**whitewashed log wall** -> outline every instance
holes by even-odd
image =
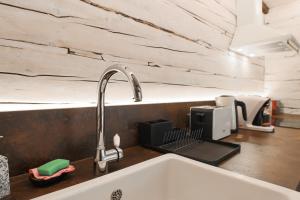
[[[146,102],[183,101],[209,99],[221,94],[258,94],[263,92],[264,78],[264,63],[260,60],[252,60],[229,52],[228,48],[236,28],[235,0],[93,0],[44,0],[0,0],[0,102],[4,105],[13,103],[50,104],[95,103],[97,91],[97,82],[104,69],[114,63],[120,63],[128,66],[133,70],[141,82]],[[108,101],[117,102],[132,96],[129,86],[124,82],[122,77],[117,76],[109,86]]]
[[[266,93],[275,99],[280,100],[281,102],[281,111],[285,113],[296,114],[300,114],[300,55],[296,55],[294,56],[275,56],[265,58],[266,65],[265,63],[266,68],[265,81]],[[294,1],[296,0],[286,3],[271,9],[269,14],[266,17],[266,22],[272,27],[285,32],[293,34],[300,42],[300,0]]]
[[[272,8],[280,6],[291,3],[295,1],[298,1],[296,0],[263,0],[267,5],[269,8]]]

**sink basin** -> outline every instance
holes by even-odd
[[[37,200],[41,200],[45,199],[50,200],[81,200],[85,199],[92,200],[120,200],[203,200],[291,200],[300,200],[300,193],[275,185],[208,165],[173,154],[167,154],[124,169],[65,189],[36,198]]]

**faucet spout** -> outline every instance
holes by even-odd
[[[142,92],[140,84],[138,80],[134,74],[126,67],[116,64],[107,68],[103,73],[100,79],[98,89],[99,89],[98,93],[97,116],[97,149],[95,159],[96,164],[99,166],[100,171],[105,171],[108,161],[117,160],[123,157],[123,151],[118,146],[114,149],[106,151],[105,149],[105,145],[104,138],[105,140],[104,130],[105,120],[104,122],[105,110],[105,93],[106,87],[111,76],[119,72],[126,76],[132,88],[134,95],[134,99],[136,103],[142,100]]]

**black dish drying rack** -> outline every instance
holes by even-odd
[[[240,152],[240,145],[238,144],[231,143],[220,141],[204,139],[203,137],[203,129],[191,130],[187,128],[181,129],[176,128],[165,131],[150,132],[144,131],[140,129],[140,133],[141,141],[142,145],[148,148],[164,153],[173,153],[215,166],[217,166],[222,162],[228,159],[236,154]]]

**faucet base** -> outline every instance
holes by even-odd
[[[96,161],[95,160],[93,167],[94,165],[94,172],[96,176],[100,176],[101,175],[106,174],[108,173],[108,169],[107,164],[106,162]]]
[[[96,164],[98,169],[102,172],[105,172],[107,168],[107,163],[109,162],[116,161],[120,161],[118,160],[124,157],[123,150],[117,147],[118,148],[107,150],[108,151],[102,150],[98,150],[96,151],[100,151],[96,154],[100,155],[100,159],[95,158],[95,164]]]

